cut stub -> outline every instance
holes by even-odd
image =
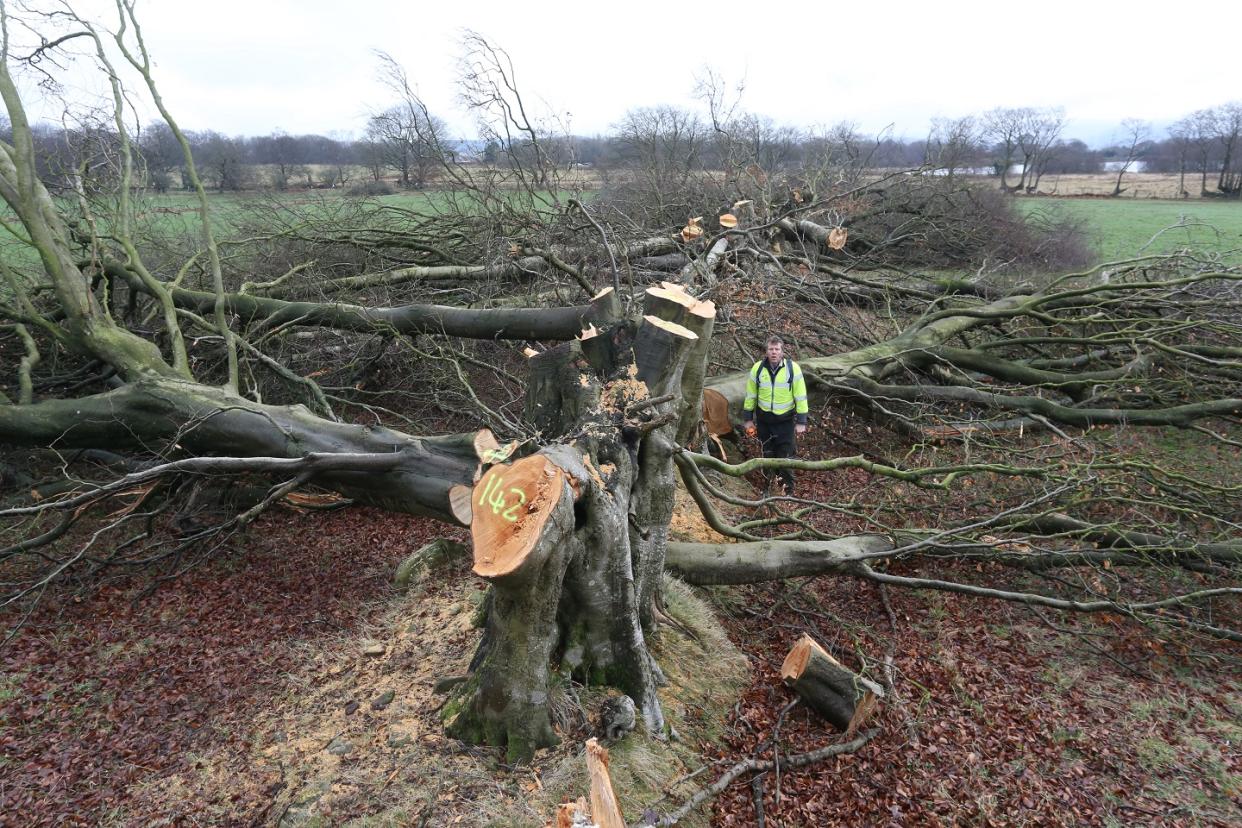
[[[558,609],[567,566],[581,546],[574,538],[574,493],[562,469],[543,455],[533,455],[509,465],[492,466],[473,489],[471,503],[474,571],[492,582],[486,627],[472,673],[446,703],[442,714],[448,734],[469,742],[506,746],[508,762],[526,762],[538,749],[558,743],[548,709],[549,665],[558,637]]]
[[[536,454],[509,464],[492,466],[473,488],[471,503],[471,528],[475,573],[485,578],[498,578],[517,573],[540,537],[550,514],[561,496],[565,480],[564,472],[544,456]]]
[[[879,699],[884,697],[883,689],[877,684],[863,677],[842,665],[808,635],[803,635],[787,655],[781,670],[782,679],[804,702],[838,729],[851,734],[870,717]]]
[[[732,433],[734,429],[729,414],[728,399],[714,389],[705,388],[702,393],[702,401],[703,421],[710,436],[717,437]]]

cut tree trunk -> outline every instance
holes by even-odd
[[[446,707],[449,732],[467,740],[507,746],[510,759],[518,762],[554,740],[547,711],[551,665],[580,682],[613,686],[633,699],[649,734],[662,737],[665,725],[656,690],[664,678],[646,646],[653,630],[673,505],[675,435],[686,406],[682,393],[684,368],[699,338],[694,329],[709,325],[715,310],[678,290],[654,289],[646,295],[646,315],[637,323],[626,320],[584,332],[582,339],[531,355],[526,412],[546,445],[536,455],[489,468],[472,489],[456,488],[452,499],[459,516],[470,514],[476,573],[493,582],[491,605],[473,673]]]
[[[870,717],[879,699],[884,697],[883,689],[877,684],[855,673],[842,665],[808,635],[804,635],[793,647],[782,665],[781,674],[783,682],[797,693],[803,702],[818,713],[839,730],[852,733]]]
[[[472,534],[475,572],[492,582],[491,603],[486,624],[484,657],[444,713],[449,734],[467,741],[507,746],[510,761],[527,760],[537,749],[557,744],[548,709],[549,664],[557,636],[557,616],[564,573],[575,552],[573,494],[564,474],[543,456],[536,455],[509,466],[493,466],[475,488]]]

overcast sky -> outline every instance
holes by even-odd
[[[693,106],[695,80],[709,65],[732,82],[745,82],[744,107],[779,122],[808,127],[850,120],[872,134],[892,124],[895,136],[923,136],[930,118],[982,112],[996,106],[1062,106],[1070,119],[1065,133],[1098,145],[1119,134],[1120,119],[1137,116],[1162,127],[1192,110],[1242,98],[1242,65],[1233,44],[1242,28],[1242,3],[1237,0],[1185,0],[1145,15],[1136,3],[1047,0],[1041,3],[880,1],[867,3],[683,2],[416,2],[412,0],[139,0],[139,12],[162,94],[183,127],[254,136],[271,132],[360,134],[369,115],[393,100],[379,79],[378,49],[395,56],[431,107],[465,135],[471,122],[457,104],[454,82],[462,30],[474,29],[510,52],[523,93],[546,112],[558,112],[578,135],[605,132],[631,107],[661,104]],[[83,0],[72,4],[112,23],[105,0]],[[79,77],[71,87],[88,92],[103,86]]]

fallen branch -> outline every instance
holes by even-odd
[[[716,782],[695,794],[679,808],[662,818],[656,823],[639,823],[647,825],[674,825],[702,804],[716,797],[740,776],[749,771],[765,772],[778,767],[782,770],[809,765],[834,756],[857,752],[880,732],[875,728],[846,743],[831,745],[809,752],[782,757],[776,762],[752,758],[736,764],[722,775]]]

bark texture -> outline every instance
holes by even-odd
[[[518,479],[515,472],[489,470],[474,487],[473,525],[476,571],[493,582],[492,605],[472,679],[461,687],[449,709],[450,732],[469,740],[508,745],[510,758],[520,761],[552,738],[546,711],[551,662],[565,675],[587,683],[614,686],[633,699],[647,731],[660,737],[666,728],[656,689],[664,680],[646,645],[656,626],[659,583],[664,569],[675,484],[673,461],[676,431],[687,406],[681,394],[684,368],[699,338],[692,328],[709,324],[715,311],[690,298],[670,303],[657,291],[648,294],[648,312],[640,322],[622,321],[532,357],[527,402],[528,418],[550,443],[538,451],[539,462],[559,468],[567,482],[564,497],[544,524],[545,508],[534,493],[506,483],[500,496],[495,479]],[[540,698],[542,713],[524,700]]]
[[[855,673],[842,665],[809,636],[805,635],[793,646],[782,667],[782,679],[786,685],[795,691],[804,702],[839,730],[852,733],[865,722],[884,693],[879,685]]]

